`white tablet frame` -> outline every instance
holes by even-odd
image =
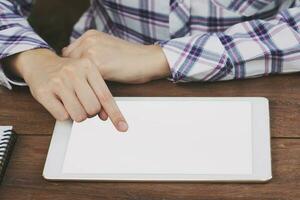
[[[197,181],[230,182],[264,182],[270,180],[272,177],[270,139],[270,130],[269,107],[268,99],[261,97],[226,97],[222,98],[216,97],[116,97],[115,99],[119,101],[127,100],[166,101],[170,100],[185,101],[195,100],[200,101],[247,101],[252,103],[252,130],[257,131],[252,133],[253,151],[253,174],[249,175],[226,174],[222,175],[218,174],[219,175],[189,174],[70,174],[62,173],[63,165],[66,151],[72,127],[72,121],[56,122],[43,173],[43,177],[47,180],[53,180],[58,181],[67,180],[98,181]]]

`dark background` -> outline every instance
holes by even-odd
[[[69,37],[70,37],[73,25],[77,22],[80,17],[89,6],[89,0],[37,0],[33,6],[31,14],[29,18],[30,23],[38,34],[44,39],[48,42],[48,44],[52,47],[58,52],[65,46],[69,43]]]

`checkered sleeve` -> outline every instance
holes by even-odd
[[[167,58],[172,74],[172,80],[176,82],[201,81],[213,81],[235,79],[239,79],[263,76],[271,74],[288,73],[300,71],[300,6],[283,10],[274,19],[269,21],[261,20],[255,20],[239,23],[233,26],[221,33],[212,33],[201,35],[194,35],[162,42],[160,44]]]
[[[246,16],[250,16],[256,14],[260,11],[266,8],[271,7],[275,7],[278,1],[270,0],[212,0],[212,1],[215,5],[220,6],[228,10],[239,13]]]
[[[50,48],[46,42],[41,38],[37,35],[31,27],[26,19],[26,15],[28,15],[30,10],[31,4],[31,0],[10,0],[12,1],[4,0],[0,0],[0,59],[28,50],[38,48]],[[10,83],[24,85],[24,83],[16,81],[9,77],[9,75],[4,72],[3,68],[0,64],[0,84],[10,89],[11,89]]]

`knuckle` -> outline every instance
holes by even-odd
[[[82,58],[81,60],[81,64],[80,62],[81,66],[84,66],[90,68],[92,65],[92,61],[91,63],[90,59],[86,58]]]
[[[43,87],[39,87],[33,92],[33,96],[38,99],[41,99],[45,96],[50,93],[50,89],[48,87],[42,86]]]
[[[90,35],[92,36],[89,36],[84,39],[84,43],[91,44],[95,43],[95,41],[96,37],[94,35]]]
[[[85,114],[79,114],[75,116],[73,120],[77,122],[81,122],[85,120],[86,118],[87,120],[87,115]]]
[[[84,51],[84,56],[89,57],[94,57],[96,53],[94,49],[93,48],[89,48],[88,51],[87,49],[85,53]]]
[[[63,121],[67,120],[68,118],[69,120],[69,115],[65,112],[63,112],[58,115],[58,120]]]
[[[86,35],[88,36],[93,35],[98,33],[98,31],[94,29],[89,29],[91,30],[87,30],[85,34]]]
[[[49,89],[54,92],[57,91],[61,90],[62,89],[64,84],[62,79],[59,77],[55,77],[51,79],[50,78],[48,85],[49,85]]]
[[[82,58],[80,64],[80,68],[82,69],[86,72],[91,70],[92,68],[92,62],[87,58]]]
[[[87,113],[90,115],[94,115],[100,112],[101,108],[100,104],[96,104],[98,105],[95,105],[92,107],[88,109],[87,108]]]
[[[52,85],[50,86],[57,87],[61,87],[63,84],[63,80],[59,77],[55,77],[53,78],[48,82]]]
[[[65,66],[62,70],[62,77],[65,78],[73,80],[76,80],[78,78],[77,75],[78,68],[76,68],[72,66]]]
[[[74,67],[67,65],[62,68],[62,73],[64,74],[68,74],[66,75],[70,74],[73,74],[75,72]]]
[[[108,103],[112,101],[112,96],[111,95],[107,93],[102,93],[102,91],[99,95],[99,100],[100,98],[101,102],[106,103]]]

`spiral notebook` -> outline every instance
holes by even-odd
[[[5,173],[6,168],[8,164],[9,158],[11,154],[12,150],[16,140],[16,134],[13,132],[12,127],[13,126],[0,126],[0,183],[1,183]]]

